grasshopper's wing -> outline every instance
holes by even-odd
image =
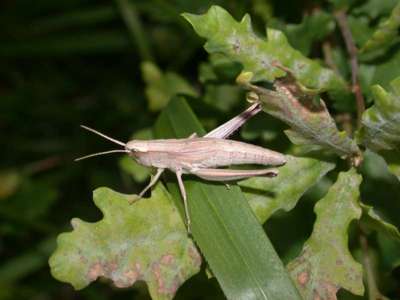
[[[204,137],[217,138],[224,139],[230,136],[231,135],[238,129],[249,119],[255,115],[262,110],[260,103],[257,102],[253,104],[247,109],[240,114],[206,134]]]
[[[278,175],[278,170],[270,168],[269,169],[247,170],[243,170],[221,169],[211,169],[204,169],[191,170],[190,173],[195,175],[206,180],[213,181],[225,181],[238,180],[250,177],[259,176],[263,176],[274,177]]]

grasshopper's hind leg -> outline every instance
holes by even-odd
[[[188,233],[191,234],[191,220],[188,207],[186,190],[185,189],[182,179],[182,172],[181,170],[177,170],[176,172],[176,176],[178,181],[178,183],[183,200],[184,204],[185,213],[187,225]]]

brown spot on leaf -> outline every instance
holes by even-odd
[[[343,260],[339,259],[336,260],[336,265],[340,266],[343,265]]]
[[[313,292],[313,300],[322,300],[322,299],[319,294],[315,289]]]
[[[114,271],[116,271],[118,268],[118,264],[114,261],[113,261],[109,263],[108,266],[108,272],[111,273]]]
[[[236,54],[237,54],[240,52],[241,44],[240,46],[240,41],[237,39],[235,39],[233,43],[233,49]]]
[[[98,262],[98,263],[93,264],[90,268],[88,272],[87,277],[90,281],[94,281],[95,280],[100,276],[104,276],[104,269],[101,263]]]
[[[141,271],[141,267],[140,263],[136,262],[138,263],[135,263],[135,267],[137,272],[140,273]]]
[[[305,272],[301,272],[297,277],[297,279],[298,283],[302,286],[305,286],[307,283],[309,279],[309,273],[307,271],[303,271]]]
[[[161,259],[161,263],[165,265],[169,265],[173,263],[174,259],[174,256],[169,254],[165,255],[163,255]]]
[[[328,300],[337,300],[336,294],[338,290],[338,287],[335,285],[328,282],[325,282],[321,284],[323,288],[326,292],[327,297],[325,298]]]
[[[188,252],[189,250],[189,255],[193,260],[196,266],[200,266],[202,261],[201,258],[201,257],[196,247],[192,246],[190,246]]]
[[[139,276],[139,275],[136,271],[132,270],[129,270],[125,272],[124,275],[131,283],[132,284],[136,281]]]
[[[162,279],[160,266],[158,263],[154,263],[152,267],[152,271],[154,275],[158,285],[158,291],[161,295],[162,294],[166,293],[166,291],[163,278]]]

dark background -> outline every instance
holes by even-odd
[[[265,22],[274,18],[273,22],[299,23],[304,15],[316,9],[329,7],[328,3],[316,1],[189,1],[181,0],[171,1],[153,0],[128,2],[139,19],[140,40],[134,35],[122,17],[125,7],[119,1],[59,0],[9,1],[0,3],[0,130],[1,134],[0,193],[0,299],[148,299],[146,288],[141,282],[131,289],[117,290],[101,280],[76,293],[68,284],[60,283],[51,277],[47,261],[55,246],[55,237],[61,232],[70,230],[69,220],[74,216],[89,221],[97,221],[102,216],[92,203],[92,190],[100,186],[106,186],[121,192],[138,192],[143,186],[143,182],[135,180],[121,168],[120,155],[110,156],[74,163],[74,158],[90,153],[110,149],[112,145],[79,129],[80,123],[92,126],[124,142],[138,130],[151,127],[159,112],[149,110],[140,66],[143,61],[151,59],[160,69],[178,73],[189,82],[201,97],[190,101],[195,112],[208,130],[240,111],[245,106],[241,90],[231,104],[219,106],[206,101],[205,95],[210,96],[208,86],[199,80],[199,65],[209,57],[202,47],[203,42],[181,16],[181,12],[204,13],[212,3],[221,5],[239,20],[247,11],[251,14],[254,26],[262,34]],[[312,212],[313,202],[331,182],[327,179],[306,196],[311,200],[303,203],[284,219],[277,218],[270,221],[267,230],[279,253],[287,255],[296,250],[311,232],[314,216]],[[203,272],[186,283],[178,292],[179,299],[219,299],[223,297],[215,280],[208,280]],[[370,164],[370,184],[363,187],[366,194],[399,199],[399,185],[372,160]],[[242,137],[261,143],[267,142],[284,151],[288,146],[288,141],[279,130],[284,126],[274,120],[268,126],[276,131],[274,139],[261,139],[257,120],[252,120]],[[399,226],[398,204],[386,207],[386,213]],[[233,86],[233,76],[230,68],[217,82]],[[320,45],[316,41],[311,48],[311,56],[320,56]],[[221,93],[222,101],[230,102],[229,95]],[[390,285],[388,289],[395,296],[396,287]],[[386,271],[393,281],[398,275]],[[343,76],[349,76],[345,68]]]

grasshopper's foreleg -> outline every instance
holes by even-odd
[[[151,179],[149,183],[139,194],[137,198],[133,199],[130,203],[131,204],[135,201],[141,198],[149,189],[155,185],[162,174],[164,170],[164,169],[159,168],[156,173]]]
[[[177,170],[176,172],[176,176],[178,181],[179,188],[183,199],[184,205],[185,214],[186,218],[188,233],[191,234],[191,220],[188,207],[186,190],[182,180],[182,172],[181,170]]]

